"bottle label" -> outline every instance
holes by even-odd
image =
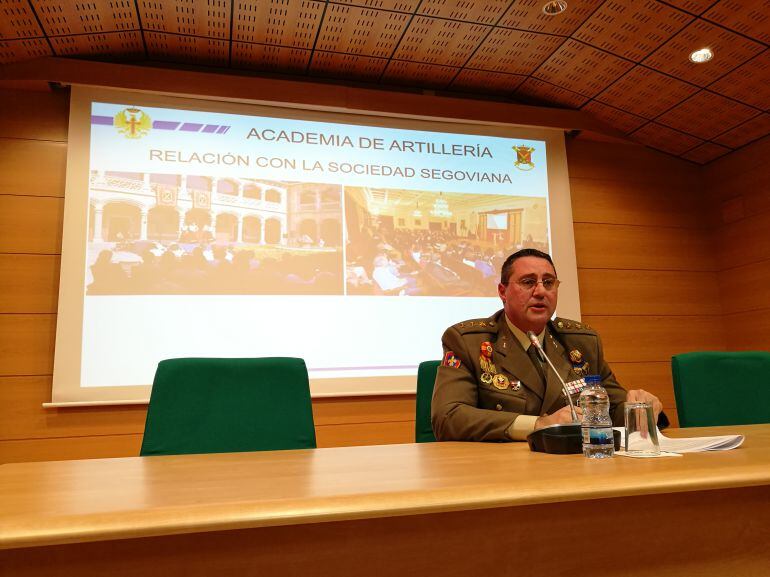
[[[589,445],[612,445],[614,442],[613,435],[613,431],[611,427],[599,426],[594,427],[590,426],[582,428],[583,443]]]

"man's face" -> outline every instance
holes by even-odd
[[[547,291],[540,281],[531,289],[524,288],[520,283],[532,279],[528,282],[556,279],[555,269],[547,260],[532,256],[518,258],[514,263],[507,284],[499,283],[498,292],[503,304],[506,315],[511,322],[522,331],[526,332],[530,330],[538,334],[542,331],[552,316],[556,308],[558,297],[558,287],[554,287],[551,291]]]

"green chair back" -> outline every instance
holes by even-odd
[[[158,364],[152,389],[141,450],[141,456],[154,455],[255,451],[286,449],[316,448],[316,441],[307,370],[304,360],[297,358],[274,357],[270,358],[186,358],[164,360]]]
[[[416,406],[415,431],[415,442],[435,442],[436,440],[432,429],[431,418],[431,404],[433,392],[437,371],[441,361],[426,361],[419,364],[417,379]]]
[[[770,423],[770,352],[694,352],[672,356],[673,383],[680,427],[729,425],[742,424]]]

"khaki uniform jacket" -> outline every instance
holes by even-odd
[[[438,368],[431,407],[433,432],[439,441],[509,441],[506,431],[519,414],[540,416],[553,413],[567,404],[559,380],[548,366],[544,365],[546,380],[545,386],[532,360],[510,330],[501,309],[492,317],[461,322],[447,329],[442,338],[444,353],[451,352],[461,365],[455,367],[444,364]],[[601,342],[597,333],[584,324],[574,321],[558,318],[548,323],[543,348],[566,383],[585,376],[576,373],[569,358],[570,351],[579,350],[588,365],[586,374],[599,374],[610,398],[610,413],[616,427],[624,422],[623,407],[626,397],[626,390],[620,386],[604,358]],[[481,381],[481,344],[488,341],[493,347],[492,359],[496,372],[507,376],[510,385],[503,390]],[[579,392],[571,396],[576,406]]]

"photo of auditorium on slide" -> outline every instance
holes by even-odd
[[[349,295],[408,296],[455,296],[496,297],[501,265],[509,254],[526,246],[549,252],[547,199],[542,197],[358,187],[345,187],[346,253],[346,290]]]
[[[287,182],[230,177],[92,170],[90,175],[86,284],[86,295],[234,294],[309,295],[343,295],[341,185]]]

